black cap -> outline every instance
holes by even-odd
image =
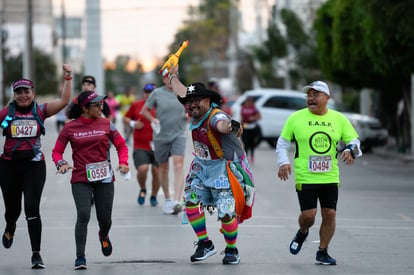
[[[83,83],[85,82],[93,84],[96,88],[96,82],[94,77],[89,75],[85,75],[84,77],[83,75],[82,82]]]

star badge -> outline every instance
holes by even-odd
[[[188,93],[191,93],[195,91],[195,86],[194,85],[190,85],[188,88]]]

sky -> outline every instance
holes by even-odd
[[[103,55],[106,61],[113,61],[117,55],[129,55],[133,58],[138,60],[144,65],[144,69],[150,69],[156,65],[156,60],[165,59],[169,54],[168,47],[174,40],[174,36],[177,30],[185,19],[188,19],[187,10],[190,5],[197,6],[200,0],[154,0],[150,1],[146,0],[101,0],[101,11],[102,47]],[[254,29],[255,22],[254,5],[255,0],[241,0],[241,9],[243,13],[244,29],[249,32]],[[63,0],[65,7],[65,12],[67,17],[74,16],[85,16],[85,4],[86,0]],[[53,0],[54,9],[53,10],[55,16],[61,16],[61,10],[62,0]],[[263,0],[267,9],[275,1],[267,0]],[[189,39],[191,46],[191,38],[187,38]]]

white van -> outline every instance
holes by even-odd
[[[254,98],[256,107],[260,112],[262,119],[258,122],[260,129],[260,139],[266,141],[270,146],[274,147],[283,127],[285,121],[289,115],[295,111],[306,107],[305,93],[292,90],[285,90],[269,88],[261,88],[263,89],[251,90],[246,92],[237,99],[232,106],[231,109],[233,119],[240,121],[241,105],[249,95]],[[382,127],[381,123],[377,118],[355,113],[344,112],[340,111],[349,119],[359,134],[361,143],[364,151],[367,152],[374,146],[382,145],[386,144],[388,136],[388,131]],[[332,99],[328,104],[328,108],[334,109],[338,109]]]

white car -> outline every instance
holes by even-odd
[[[261,112],[261,119],[258,123],[260,128],[260,140],[265,140],[270,146],[274,147],[277,139],[280,134],[284,124],[289,115],[295,111],[306,107],[305,93],[292,90],[285,90],[269,88],[263,88],[261,89],[247,91],[236,100],[232,106],[231,109],[233,119],[240,121],[241,105],[249,95],[254,98],[256,107]],[[388,131],[382,127],[380,122],[377,118],[365,115],[355,113],[343,112],[339,110],[349,119],[359,134],[361,143],[364,151],[369,151],[373,146],[382,145],[386,143],[388,136]],[[328,108],[338,109],[332,99],[328,104]]]

